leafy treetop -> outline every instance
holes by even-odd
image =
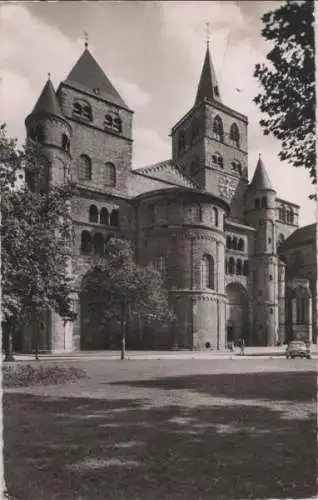
[[[266,40],[273,42],[274,46],[267,55],[268,65],[257,64],[254,75],[264,89],[256,96],[255,101],[264,115],[260,123],[266,135],[273,134],[281,143],[280,160],[287,160],[293,167],[305,167],[308,171],[313,184],[317,184],[315,137],[315,50],[314,27],[314,1],[288,1],[278,8],[263,15],[262,19],[265,26],[262,31],[262,35]]]

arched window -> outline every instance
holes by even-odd
[[[25,174],[25,180],[26,184],[30,190],[31,191],[35,191],[36,187],[35,176],[35,172],[29,169],[26,169]]]
[[[201,206],[198,204],[190,204],[192,205],[187,205],[185,208],[186,219],[190,222],[197,222],[201,221]]]
[[[259,209],[260,207],[260,199],[256,198],[254,201],[255,207],[255,209]]]
[[[212,212],[213,210],[213,220],[215,227],[218,227],[219,223],[219,216],[217,208],[213,207]]]
[[[308,297],[307,292],[303,287],[299,287],[296,292],[296,323],[299,324],[304,324],[308,322],[308,317],[309,301]]]
[[[35,132],[33,128],[31,128],[27,130],[28,138],[34,141],[36,140]]]
[[[112,128],[113,126],[113,119],[111,115],[109,114],[107,114],[106,116],[105,114],[104,127],[108,128]]]
[[[91,107],[88,103],[84,103],[84,104],[82,108],[82,112],[83,118],[89,121],[93,120],[92,119],[92,112]]]
[[[240,238],[238,242],[238,250],[240,251],[244,251],[244,239],[242,238]]]
[[[228,259],[225,259],[225,270],[226,274],[229,274],[229,268]]]
[[[81,155],[79,161],[79,178],[82,180],[86,180],[90,181],[92,178],[92,171],[91,162],[90,158],[86,155]]]
[[[206,289],[206,288],[210,289],[214,289],[214,261],[212,256],[210,255],[204,255],[201,260],[201,288]]]
[[[116,186],[116,171],[115,167],[112,162],[107,162],[105,165],[105,184],[112,187]]]
[[[70,142],[66,134],[62,134],[62,149],[68,153],[69,153],[70,149]]]
[[[96,206],[95,205],[91,205],[89,209],[89,221],[91,222],[98,223],[98,210]]]
[[[221,142],[224,142],[224,134],[223,123],[219,115],[217,115],[214,120],[213,125],[213,134],[214,138]]]
[[[281,207],[279,207],[279,219],[282,220],[283,218],[283,211]]]
[[[212,163],[216,166],[223,169],[224,167],[224,163],[223,158],[220,153],[217,152],[212,155]]]
[[[104,241],[103,237],[100,233],[96,233],[94,236],[93,241],[93,246],[94,254],[97,255],[102,256],[104,253]]]
[[[35,139],[37,142],[42,144],[43,143],[45,139],[44,132],[44,127],[41,125],[37,125],[35,131]]]
[[[182,129],[179,133],[178,138],[178,152],[180,153],[184,151],[186,142],[185,137],[185,133]]]
[[[305,323],[306,321],[306,307],[307,301],[306,297],[302,296],[299,301],[300,301],[299,307],[300,305],[299,314],[299,322],[301,323]]]
[[[226,241],[226,247],[229,249],[233,248],[232,247],[232,238],[229,236],[227,236]]]
[[[91,107],[89,103],[85,101],[80,100],[73,103],[73,115],[87,121],[92,121],[92,111]]]
[[[82,107],[80,103],[79,102],[75,102],[73,106],[73,115],[76,115],[81,116],[82,112]]]
[[[241,259],[237,259],[236,264],[236,275],[242,275],[243,268],[242,261]]]
[[[248,276],[249,272],[248,260],[245,260],[243,266],[243,274],[246,276]]]
[[[293,214],[292,209],[288,209],[286,212],[286,222],[289,224],[293,224]]]
[[[231,164],[233,172],[234,171],[239,172],[240,176],[242,173],[242,168],[241,163],[237,160],[235,158]]]
[[[261,206],[262,208],[266,208],[267,206],[267,199],[266,197],[262,197],[261,200]]]
[[[232,257],[230,257],[229,260],[229,274],[232,275],[234,274],[235,264],[234,258]]]
[[[237,237],[233,237],[232,244],[232,248],[235,250],[239,249],[238,248],[238,241]]]
[[[240,144],[240,136],[238,127],[234,122],[231,126],[230,131],[230,140],[231,144],[238,148],[239,148]]]
[[[119,116],[118,115],[115,119],[114,117],[113,123],[113,127],[117,132],[121,133],[122,129],[122,122]]]
[[[104,206],[101,210],[100,215],[100,224],[104,225],[108,225],[109,223],[109,216],[108,211]]]
[[[81,234],[81,252],[85,254],[90,254],[92,251],[92,242],[90,233],[87,231],[83,231]]]
[[[110,225],[114,227],[118,227],[119,225],[119,213],[118,209],[113,209],[110,215]]]

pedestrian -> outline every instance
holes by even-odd
[[[245,343],[244,338],[241,338],[240,341],[240,347],[242,357],[244,355]]]

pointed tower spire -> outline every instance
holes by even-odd
[[[250,189],[259,190],[270,190],[274,191],[273,187],[268,175],[260,153],[259,152],[259,157],[253,178],[250,185]]]
[[[50,73],[48,73],[48,79],[33,109],[31,114],[33,115],[45,112],[46,113],[54,115],[63,118],[63,115],[50,77]]]
[[[87,38],[85,44],[85,49],[81,56],[72,69],[65,81],[66,84],[81,91],[84,91],[99,95],[109,102],[109,103],[118,105],[127,109],[129,109],[123,100],[102,69],[89,51]]]
[[[207,45],[205,57],[197,92],[195,104],[197,104],[207,98],[210,102],[215,100],[221,102],[221,98],[214,68],[211,58],[209,44],[209,34],[207,37]]]

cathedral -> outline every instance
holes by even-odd
[[[67,324],[51,310],[40,325],[41,333],[40,350],[54,352],[114,348],[118,347],[118,333],[116,327],[100,328],[94,323],[81,292],[83,280],[103,256],[106,240],[113,236],[127,239],[132,242],[137,263],[142,266],[151,264],[161,272],[176,319],[170,332],[147,331],[141,318],[128,334],[127,345],[132,348],[189,349],[222,349],[241,338],[250,346],[272,346],[285,343],[292,339],[304,339],[317,344],[317,262],[316,225],[298,228],[299,206],[279,197],[266,171],[266,155],[260,154],[252,180],[248,175],[248,118],[223,103],[208,45],[193,104],[171,129],[171,158],[133,170],[132,159],[133,112],[123,100],[85,44],[85,49],[65,80],[55,90],[50,79],[46,83],[32,111],[25,120],[27,136],[41,144],[41,163],[51,183],[62,183],[70,177],[79,189],[72,201],[71,210],[75,234],[74,252],[71,264],[73,280],[73,302],[77,320]],[[33,333],[25,327],[20,343],[20,349],[26,351],[34,349]]]

